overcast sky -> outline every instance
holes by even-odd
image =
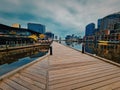
[[[120,0],[0,0],[0,23],[8,25],[10,25],[14,23],[18,23],[22,25],[20,26],[27,28],[27,23],[38,23],[42,24],[46,26],[47,31],[51,31],[52,32],[56,34],[54,35],[58,35],[63,37],[68,34],[77,34],[75,35],[81,34],[79,35],[84,36],[85,26],[88,24],[93,22],[93,23],[97,24],[97,20],[106,16],[107,15],[120,11]]]

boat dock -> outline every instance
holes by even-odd
[[[81,52],[68,47],[60,44],[56,42],[53,42],[52,45],[52,54],[54,55],[50,55],[48,54],[28,64],[9,73],[1,77],[0,78],[0,90],[120,90],[120,65],[108,60],[100,58],[96,56],[88,55],[90,54],[81,53]]]

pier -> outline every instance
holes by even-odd
[[[75,50],[66,46],[60,44],[56,42],[53,42],[51,46],[52,46],[52,55],[49,55],[49,52],[48,54],[44,56],[39,58],[39,59],[32,62],[9,73],[8,73],[5,75],[0,77],[0,90],[120,90],[120,65],[108,60],[95,56]]]

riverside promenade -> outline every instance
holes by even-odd
[[[47,55],[38,59],[38,60],[32,62],[16,70],[1,77],[0,78],[0,90],[120,90],[120,65],[112,62],[109,62],[108,60],[82,53],[78,51],[60,44],[56,42],[53,42],[52,45],[53,51],[53,55]]]

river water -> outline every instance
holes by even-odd
[[[108,59],[115,62],[120,63],[120,44],[112,44],[98,43],[84,43],[85,52],[89,52],[88,53],[96,55],[100,57]],[[82,47],[83,43],[75,42],[68,42],[62,41],[61,43],[70,47],[72,47],[78,50],[82,51]]]
[[[44,55],[48,52],[46,51],[42,52],[38,50],[34,50],[30,49],[32,50],[26,50],[25,52],[25,48],[24,50],[22,50],[16,51],[11,53],[13,54],[7,54],[7,52],[3,55],[5,56],[0,56],[1,57],[0,60],[0,76],[1,76],[7,73],[20,67],[31,62]]]

